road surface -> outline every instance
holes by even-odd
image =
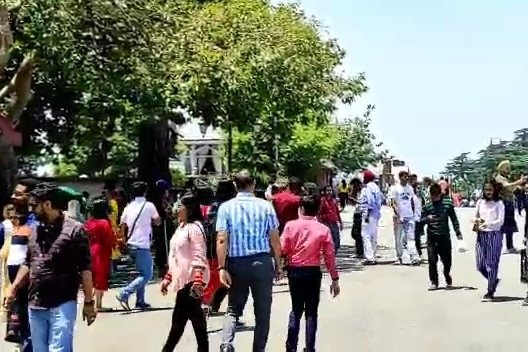
[[[352,256],[350,229],[352,217],[350,211],[344,214],[347,225],[343,234],[343,250],[340,257],[342,295],[332,300],[328,292],[329,278],[326,277],[320,310],[317,346],[319,351],[398,352],[488,352],[504,351],[513,352],[528,350],[528,307],[522,307],[521,302],[526,292],[526,286],[519,283],[519,255],[503,255],[501,265],[502,280],[497,293],[499,300],[490,304],[479,301],[487,284],[475,270],[474,249],[474,236],[471,230],[470,220],[473,215],[472,209],[459,209],[459,215],[469,252],[462,254],[454,253],[453,277],[456,290],[428,292],[427,266],[416,267],[385,265],[362,267]],[[76,332],[75,352],[116,352],[120,351],[149,352],[160,351],[170,325],[172,298],[160,296],[157,285],[150,285],[147,298],[160,310],[145,312],[117,312],[100,314],[94,325],[88,328],[79,322]],[[272,352],[284,351],[285,335],[290,304],[287,286],[276,286],[275,290],[268,350]],[[253,323],[252,304],[250,299],[246,309],[244,318],[249,328],[236,334],[236,351],[250,352],[252,337],[251,327]],[[380,231],[381,254],[388,259],[394,259],[393,241],[390,216],[385,214]],[[222,316],[209,318],[211,351],[218,351]],[[176,351],[196,351],[195,340],[190,323]],[[108,305],[117,307],[114,298],[115,292],[110,292],[106,301]],[[9,351],[8,346],[0,344],[0,351]]]

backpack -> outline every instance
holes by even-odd
[[[216,259],[217,255],[216,254],[216,216],[219,205],[218,204],[214,204],[209,207],[204,217],[203,225],[206,242],[206,249],[207,259]]]

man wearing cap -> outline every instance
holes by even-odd
[[[152,225],[160,225],[161,219],[157,210],[154,204],[146,199],[147,185],[145,182],[137,182],[133,184],[133,193],[134,199],[124,208],[121,218],[121,240],[126,241],[129,254],[135,263],[136,268],[138,275],[128,286],[124,287],[116,297],[121,306],[126,310],[130,310],[129,301],[130,296],[135,292],[137,297],[135,306],[139,309],[149,309],[150,305],[145,300],[145,287],[152,278],[153,274],[153,259],[150,250],[153,230]]]
[[[364,252],[364,256],[366,260],[365,264],[376,264],[376,255],[378,232],[378,223],[381,216],[382,198],[382,194],[379,187],[375,182],[375,176],[373,172],[369,171],[365,171],[363,174],[363,182],[365,186],[361,191],[358,207],[362,215],[362,233]]]
[[[91,265],[91,256],[88,239],[81,223],[64,215],[63,211],[70,197],[57,187],[48,185],[40,185],[31,193],[30,202],[38,221],[32,229],[27,248],[26,260],[20,268],[7,297],[6,304],[12,304],[18,290],[29,280],[29,318],[32,342],[34,351],[72,352],[73,348],[73,339],[74,327],[77,315],[77,299],[80,282],[84,292],[83,318],[89,326],[95,321],[96,313],[94,306]]]

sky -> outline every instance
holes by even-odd
[[[351,75],[365,71],[370,91],[353,106],[341,108],[337,116],[341,118],[362,114],[367,103],[377,107],[373,115],[373,131],[395,157],[406,161],[413,172],[423,175],[438,174],[449,160],[464,152],[477,152],[489,144],[491,138],[510,139],[515,131],[528,125],[528,1],[516,0],[443,0],[439,1],[405,0],[299,0],[300,5],[308,14],[316,17],[347,53],[343,66],[344,73]]]

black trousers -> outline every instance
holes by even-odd
[[[446,282],[446,284],[450,285],[452,284],[452,280],[450,275],[450,271],[452,266],[452,246],[450,238],[444,238],[440,239],[428,239],[428,254],[429,276],[430,282],[434,285],[438,285],[439,278],[438,275],[438,260],[440,259],[442,263],[443,267],[443,271]]]
[[[220,286],[215,292],[212,297],[210,305],[213,312],[218,312],[222,303],[227,295],[228,293],[228,289],[224,286]]]
[[[422,227],[420,223],[417,223],[415,227],[415,245],[417,249],[418,254],[421,256],[422,256],[422,244],[421,237],[423,236],[424,230],[423,225]]]
[[[170,239],[174,231],[174,227],[172,223],[171,219],[166,219],[164,218],[161,224],[153,228],[153,240],[155,255],[154,261],[158,272],[158,277],[162,277],[165,275],[168,266],[167,261],[167,252],[169,244]],[[165,236],[165,230],[167,234],[167,239]]]
[[[289,318],[288,331],[286,345],[286,351],[291,352],[297,351],[298,340],[300,327],[300,321],[304,312],[306,323],[305,342],[307,352],[314,352],[317,328],[318,309],[320,300],[320,294],[322,275],[320,267],[288,267],[288,276],[292,308]]]
[[[352,239],[354,239],[355,243],[356,255],[361,256],[365,255],[364,254],[362,235],[362,229],[361,231],[362,223],[362,215],[359,213],[355,213],[353,219],[353,223],[351,233]]]
[[[191,321],[196,338],[198,347],[197,352],[209,352],[209,345],[206,321],[206,318],[201,306],[201,299],[194,298],[190,295],[191,291],[191,285],[189,284],[179,291],[178,290],[175,306],[173,311],[171,328],[166,342],[161,352],[173,352],[176,346],[180,340],[184,332],[188,320]]]

